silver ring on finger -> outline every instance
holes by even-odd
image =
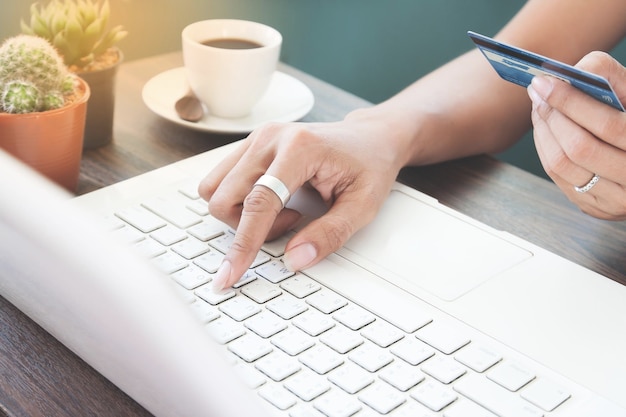
[[[598,182],[600,178],[597,174],[594,174],[592,178],[584,185],[579,187],[580,186],[575,186],[574,188],[577,192],[582,194],[587,192],[593,188]]]
[[[291,197],[290,192],[283,182],[279,179],[273,176],[266,174],[264,174],[256,181],[253,187],[258,185],[269,189],[280,199],[283,209]]]

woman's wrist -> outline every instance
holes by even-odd
[[[345,117],[344,122],[350,125],[350,128],[357,132],[361,132],[363,136],[384,145],[394,156],[394,165],[399,169],[405,166],[410,165],[415,158],[414,152],[416,138],[419,127],[418,123],[407,122],[395,115],[387,109],[379,106],[358,109],[350,113]]]

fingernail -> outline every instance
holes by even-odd
[[[546,77],[542,76],[534,76],[531,82],[532,89],[531,90],[538,94],[539,98],[545,101],[550,94],[552,90],[552,83]]]
[[[527,92],[529,97],[534,105],[539,105],[544,100],[539,95],[534,89],[532,85],[528,85]]]
[[[308,243],[304,243],[297,246],[286,252],[283,258],[283,261],[287,269],[292,271],[296,271],[300,270],[312,262],[317,256],[317,252],[315,248],[312,244]]]
[[[225,260],[221,264],[212,280],[212,290],[214,293],[218,293],[224,289],[228,280],[229,280],[231,272],[231,265],[229,261]]]

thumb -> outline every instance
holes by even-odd
[[[363,198],[356,200],[350,200],[346,198],[338,199],[326,214],[311,222],[291,238],[286,246],[283,261],[288,270],[297,271],[312,266],[344,245],[353,234],[372,220],[376,214],[384,200],[384,195],[379,198],[369,198],[365,202]]]
[[[620,64],[620,62],[605,52],[598,51],[594,51],[583,57],[576,65],[576,67],[581,69],[603,77],[607,79],[609,83],[613,88],[621,103],[626,103],[626,68]]]

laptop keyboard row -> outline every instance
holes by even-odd
[[[475,342],[470,334],[451,330],[447,323],[427,316],[415,317],[410,326],[386,321],[346,297],[324,286],[304,273],[294,273],[286,269],[281,260],[288,235],[265,245],[244,277],[232,288],[216,294],[212,291],[211,281],[234,237],[234,232],[208,213],[207,204],[198,197],[194,182],[167,197],[154,198],[139,205],[120,210],[108,219],[111,229],[124,240],[131,243],[177,283],[182,295],[216,341],[225,347],[242,379],[281,414],[293,417],[403,416],[420,417],[434,416],[457,417],[532,417],[547,416],[572,399],[568,390],[533,371],[533,366],[517,358],[505,358],[497,349]]]

